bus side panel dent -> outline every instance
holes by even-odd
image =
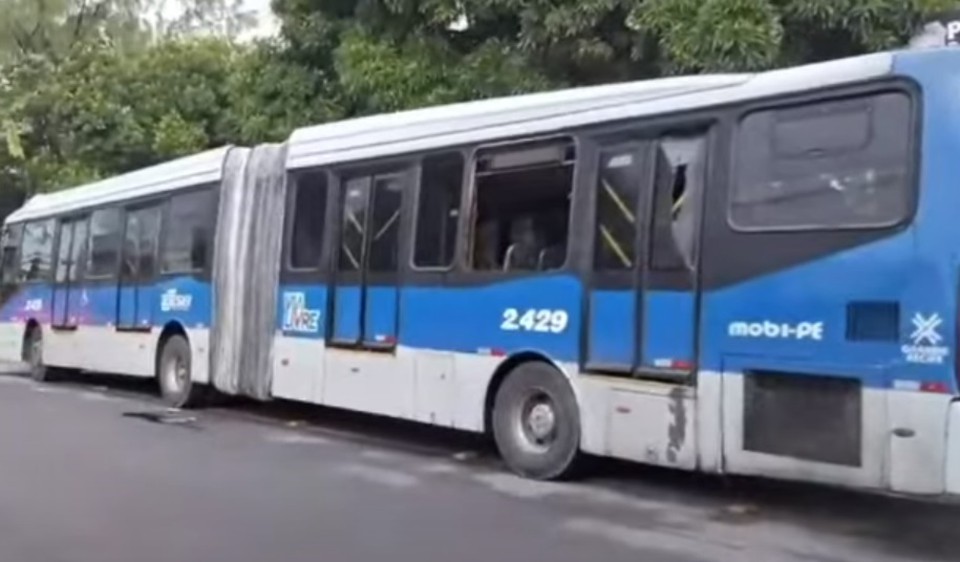
[[[723,377],[720,372],[710,371],[700,371],[698,375],[696,392],[697,400],[697,416],[696,421],[698,466],[701,471],[713,473],[724,473],[722,428],[723,424],[722,400],[723,396]]]
[[[697,464],[696,406],[692,387],[664,383],[618,379],[610,377],[580,376],[584,413],[583,449],[587,452],[651,464],[693,470]]]
[[[947,494],[955,494],[960,495],[960,402],[955,401],[950,404],[948,416],[948,426],[946,434],[947,443],[946,446],[946,468],[945,472],[946,490]]]

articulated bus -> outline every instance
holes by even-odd
[[[883,53],[763,73],[678,77],[472,102],[300,128],[282,145],[224,148],[69,190],[34,197],[6,220],[2,248],[3,304],[0,313],[0,358],[28,361],[37,379],[69,368],[154,377],[171,406],[189,406],[210,391],[293,400],[491,434],[508,467],[526,477],[546,479],[568,476],[584,453],[690,470],[767,476],[910,494],[960,494],[960,409],[956,347],[960,278],[960,157],[960,50],[934,49]]]

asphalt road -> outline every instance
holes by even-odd
[[[0,561],[7,562],[296,562],[300,561],[481,562],[589,561],[594,562],[811,561],[816,562],[960,560],[960,506],[929,504],[814,487],[719,479],[607,462],[598,462],[591,477],[578,483],[536,483],[505,474],[481,441],[417,426],[288,405],[254,406],[241,404],[156,418],[164,409],[138,385],[96,378],[42,386],[16,376],[0,376]]]

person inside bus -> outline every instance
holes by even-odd
[[[534,217],[529,215],[518,217],[511,225],[511,244],[508,248],[504,260],[504,270],[536,270],[541,252],[544,248],[541,235],[537,230]]]

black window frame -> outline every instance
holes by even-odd
[[[9,264],[10,272],[0,270],[0,282],[4,285],[19,285],[20,263],[20,257],[23,235],[24,222],[4,224],[2,236],[3,238],[2,242],[5,242],[11,229],[17,229],[18,232],[15,244],[8,246],[0,246],[0,267],[7,265],[3,259],[6,248],[13,248],[12,257]],[[7,279],[8,273],[13,279]]]
[[[361,172],[353,173],[349,170],[337,173],[337,185],[336,228],[332,242],[333,250],[331,257],[331,270],[335,277],[352,274],[360,276],[362,286],[364,277],[369,274],[367,263],[369,256],[369,242],[370,217],[373,200],[373,184],[378,174]],[[345,268],[342,262],[344,242],[344,215],[346,208],[346,197],[349,184],[358,180],[364,186],[362,222],[363,229],[359,234],[359,255],[351,268]]]
[[[325,269],[327,250],[330,235],[329,224],[329,210],[331,206],[331,195],[334,191],[334,178],[328,169],[324,167],[300,169],[287,172],[287,185],[291,187],[287,194],[286,213],[284,239],[284,248],[282,260],[283,270],[294,274],[315,272]],[[323,208],[322,213],[319,217],[322,222],[321,227],[321,237],[317,261],[315,265],[307,267],[296,267],[293,262],[294,248],[294,239],[296,235],[297,205],[297,198],[303,179],[314,175],[322,176],[324,184]]]
[[[410,253],[408,266],[411,271],[426,273],[446,273],[457,269],[461,261],[461,233],[464,229],[463,212],[464,204],[470,196],[473,177],[472,165],[475,157],[475,150],[467,151],[454,146],[443,150],[433,151],[421,155],[416,165],[415,185],[412,200],[412,207],[410,212],[411,228]],[[461,162],[461,174],[459,192],[459,199],[456,207],[458,214],[455,228],[451,258],[446,265],[438,266],[422,266],[416,264],[416,255],[419,229],[420,209],[420,202],[423,191],[424,163],[428,158],[457,155]]]
[[[704,202],[712,184],[717,184],[715,178],[710,177],[712,162],[711,146],[716,129],[715,121],[701,124],[662,129],[651,141],[650,165],[652,174],[649,192],[644,204],[646,210],[647,232],[642,235],[648,238],[644,244],[645,266],[652,272],[659,274],[695,274],[699,269],[702,246],[703,215],[707,212]],[[667,224],[661,223],[666,217],[658,216],[660,197],[664,196],[660,190],[660,163],[670,165],[666,158],[668,152],[664,147],[670,142],[675,142],[680,139],[697,142],[700,157],[699,168],[692,169],[699,174],[686,176],[687,187],[683,197],[690,197],[688,204],[693,205],[694,232],[688,249],[683,247],[675,231],[676,218],[671,215]],[[664,156],[662,163],[660,155]]]
[[[91,208],[87,211],[87,239],[86,248],[82,269],[82,280],[87,281],[97,281],[114,280],[118,278],[120,270],[120,262],[122,255],[123,240],[125,233],[125,227],[126,213],[122,201],[108,205]],[[92,239],[93,235],[92,228],[94,215],[99,212],[114,210],[117,215],[118,228],[115,235],[117,239],[117,247],[115,263],[112,272],[100,275],[91,275],[91,261],[93,252]]]
[[[21,223],[20,239],[17,254],[17,274],[16,285],[30,284],[51,283],[55,280],[55,268],[57,256],[59,235],[59,226],[57,217],[51,216],[44,216],[25,221]],[[27,229],[30,225],[44,222],[51,223],[50,260],[50,265],[46,275],[33,279],[23,279],[21,276],[23,272],[23,247],[26,237],[26,233]]]
[[[580,175],[585,165],[585,148],[581,135],[591,127],[564,128],[555,132],[503,140],[475,143],[470,146],[465,157],[465,172],[467,176],[464,190],[461,198],[461,225],[459,230],[456,266],[462,273],[475,277],[486,278],[501,278],[522,277],[534,275],[548,275],[568,271],[578,265],[575,261],[576,250],[572,236],[580,226],[578,219],[579,210],[577,205],[578,191],[582,191]],[[564,261],[557,267],[541,271],[537,270],[478,269],[473,262],[476,239],[476,217],[478,197],[477,174],[477,158],[480,153],[490,150],[508,150],[514,147],[551,143],[566,143],[573,147],[574,153],[570,176],[569,208],[567,214],[567,243],[565,249]]]
[[[585,218],[586,229],[584,233],[589,239],[589,262],[586,269],[588,275],[600,277],[627,276],[635,276],[646,256],[646,250],[640,242],[644,236],[642,232],[646,227],[646,218],[644,214],[646,207],[646,199],[649,199],[648,186],[650,182],[651,166],[648,161],[651,144],[649,140],[626,139],[606,142],[596,142],[594,149],[594,171],[591,182],[584,183],[584,188],[591,191],[590,196],[593,200],[591,216]],[[632,212],[634,220],[630,239],[631,263],[626,267],[605,267],[597,262],[601,254],[598,250],[598,242],[602,239],[598,234],[603,222],[599,220],[601,212],[600,184],[603,180],[604,160],[627,153],[633,158],[638,156],[641,160],[640,178],[636,183],[633,200],[629,202],[628,211]]]
[[[740,103],[733,115],[729,139],[730,145],[726,203],[722,218],[729,229],[738,234],[880,231],[894,230],[911,224],[916,216],[919,199],[919,168],[921,139],[920,134],[922,119],[922,100],[919,94],[919,86],[910,80],[902,78],[892,79],[825,89],[810,93],[793,93],[766,99],[756,103]],[[908,112],[910,119],[907,130],[906,175],[904,214],[896,220],[872,224],[865,223],[824,226],[820,225],[749,226],[739,225],[733,218],[733,210],[738,181],[738,162],[742,155],[743,145],[740,141],[743,121],[754,113],[794,109],[822,103],[874,98],[885,94],[899,94],[904,96],[909,104]]]
[[[170,197],[165,197],[140,200],[136,200],[126,205],[123,209],[122,244],[118,269],[118,274],[121,281],[140,283],[145,283],[155,280],[161,275],[160,268],[161,245],[164,239],[167,207]],[[137,269],[135,277],[127,277],[123,271],[123,260],[126,254],[126,247],[130,215],[154,210],[157,214],[157,223],[153,245],[153,256],[154,262],[152,275],[143,278],[141,268],[140,270],[142,254],[137,255]]]
[[[66,283],[71,285],[82,282],[85,278],[90,247],[90,223],[91,215],[97,209],[90,209],[77,214],[71,214],[58,216],[60,227],[66,222],[70,222],[74,228],[72,244],[76,241],[76,229],[79,224],[83,224],[84,228],[84,240],[78,256],[73,256],[73,247],[71,247],[70,259],[73,263],[68,267]],[[58,247],[60,239],[58,235]]]
[[[162,205],[161,216],[160,239],[158,247],[158,265],[155,278],[189,275],[196,276],[208,272],[212,265],[215,251],[215,237],[219,212],[220,183],[206,183],[195,185],[163,194],[162,198],[158,202]],[[165,267],[169,235],[172,230],[172,212],[173,202],[176,198],[199,194],[204,192],[210,197],[209,222],[212,226],[205,233],[205,242],[207,247],[204,263],[199,267],[183,270],[179,269],[169,270]],[[133,200],[133,204],[140,203]]]

